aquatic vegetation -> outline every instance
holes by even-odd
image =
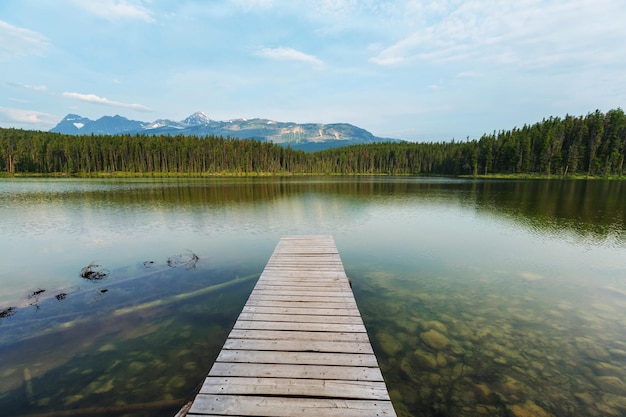
[[[109,275],[109,271],[103,268],[99,265],[93,262],[81,269],[80,276],[85,279],[92,281],[96,281],[101,280],[105,278]]]
[[[4,308],[1,310],[0,311],[0,319],[12,316],[16,312],[17,308],[12,306],[13,307]]]
[[[170,257],[167,261],[167,266],[174,268],[179,266],[183,266],[189,269],[195,269],[196,265],[199,260],[199,258],[196,254],[189,250],[185,253],[181,254]]]

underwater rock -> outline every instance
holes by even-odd
[[[599,387],[605,391],[610,393],[619,395],[626,396],[626,384],[619,378],[615,376],[600,376],[595,378],[595,381]]]
[[[147,365],[144,363],[136,361],[132,361],[128,366],[128,370],[133,373],[138,373],[142,371],[146,368]]]
[[[437,356],[431,353],[422,351],[420,350],[416,350],[413,355],[414,360],[419,367],[425,369],[433,370],[437,369],[438,365]]]
[[[451,341],[445,336],[436,330],[432,329],[422,333],[420,335],[421,340],[429,347],[435,350],[442,350],[451,345]]]
[[[626,359],[626,350],[618,349],[608,349],[609,353],[614,357],[620,359]]]
[[[579,393],[575,393],[574,396],[577,400],[586,405],[590,405],[594,404],[595,401],[593,397],[590,393],[586,392],[581,392]]]
[[[492,391],[487,385],[481,383],[474,386],[474,394],[476,398],[479,403],[484,404],[492,405],[497,398]]]
[[[591,359],[605,362],[610,360],[610,354],[608,350],[601,346],[596,343],[590,339],[582,337],[576,337],[575,340],[576,347],[586,356]]]
[[[502,392],[507,395],[512,396],[518,396],[522,394],[527,394],[529,391],[528,387],[523,383],[514,378],[509,376],[505,376],[501,388]]]
[[[494,363],[501,365],[505,365],[508,363],[507,359],[501,356],[498,356],[493,359]]]
[[[415,376],[415,372],[412,367],[409,359],[405,357],[400,363],[400,369],[403,375],[409,380],[413,382],[418,382],[417,378]]]
[[[622,414],[618,410],[607,405],[603,403],[596,403],[596,408],[600,411],[602,412],[602,416],[611,416],[620,417]]]
[[[182,387],[186,384],[185,378],[179,375],[175,375],[177,376],[172,377],[169,382],[168,384],[168,388],[175,388],[177,389]]]
[[[380,345],[383,351],[389,356],[394,356],[402,350],[402,346],[400,342],[390,334],[381,332],[377,334],[377,338]]]
[[[477,405],[474,409],[474,410],[478,415],[493,416],[498,415],[498,408],[494,406],[490,406],[484,405],[480,404],[482,405]],[[467,415],[471,415],[473,414],[468,413]]]
[[[475,332],[475,337],[476,341],[484,338],[488,336],[492,335],[493,332],[491,328],[487,327],[484,327]]]
[[[626,411],[626,397],[617,395],[610,394],[606,394],[602,396],[602,400],[604,404],[612,408],[622,410],[623,412]]]
[[[436,320],[431,320],[429,321],[423,322],[422,325],[424,330],[429,330],[433,329],[441,333],[447,333],[448,331],[446,325]]]
[[[49,406],[52,401],[53,400],[49,397],[45,397],[38,401],[37,400],[37,405],[41,407],[49,407]]]
[[[591,366],[595,374],[601,376],[620,376],[624,374],[624,369],[621,367],[615,366],[609,363],[603,362],[593,362]]]
[[[77,402],[81,401],[84,397],[83,395],[78,394],[76,395],[71,395],[66,397],[64,403],[65,406],[69,406],[74,404]]]
[[[86,387],[86,392],[90,394],[101,394],[106,393],[110,391],[114,388],[114,380],[110,378],[106,375],[104,375],[92,382]]]
[[[114,351],[116,350],[116,346],[114,344],[110,343],[109,343],[102,346],[98,349],[98,352],[109,352]]]
[[[183,368],[184,369],[187,371],[196,371],[194,370],[198,369],[198,364],[195,362],[189,361],[191,362],[188,362],[184,363]]]
[[[413,415],[409,411],[405,404],[402,394],[397,390],[392,390],[388,393],[393,404],[395,410],[398,417],[410,417]]]
[[[543,371],[545,367],[541,362],[535,361],[531,361],[530,364],[531,367],[538,371]]]
[[[436,359],[438,368],[439,367],[444,367],[449,364],[448,363],[448,362],[445,355],[441,352],[438,352]]]
[[[542,408],[528,399],[525,403],[521,404],[517,404],[509,408],[510,412],[513,417],[551,417],[551,414],[550,414]]]

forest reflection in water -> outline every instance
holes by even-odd
[[[333,234],[337,244],[399,415],[440,416],[523,416],[626,415],[626,282],[626,185],[620,181],[479,181],[455,179],[376,178],[341,178],[90,180],[0,180],[0,225],[14,244],[2,247],[8,258],[46,256],[51,238],[63,243],[59,280],[47,287],[45,279],[33,281],[22,290],[23,298],[3,294],[0,308],[18,307],[0,319],[0,408],[13,415],[81,410],[92,415],[105,415],[103,410],[129,416],[168,415],[191,395],[211,365],[279,237],[288,234]],[[114,252],[102,262],[110,274],[96,283],[79,278],[80,269],[95,259],[101,262],[103,247]],[[27,265],[12,269],[9,262],[0,273],[4,285],[20,288],[32,273]],[[189,249],[200,258],[194,268],[172,268],[167,260]]]

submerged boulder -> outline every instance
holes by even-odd
[[[432,329],[427,331],[420,334],[420,339],[429,347],[435,350],[442,350],[446,348],[451,345],[451,341],[445,336],[437,330]]]
[[[416,350],[413,355],[414,360],[418,367],[422,369],[435,370],[438,366],[437,356],[433,355],[432,353],[426,352],[420,350]]]
[[[402,345],[396,338],[391,335],[387,333],[382,332],[377,334],[377,338],[381,348],[388,356],[392,357],[399,353],[403,349]]]
[[[533,402],[529,400],[522,404],[517,404],[511,407],[510,408],[511,415],[515,417],[551,417],[551,414],[550,414],[542,408]]]

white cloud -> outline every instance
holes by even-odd
[[[53,124],[51,115],[46,113],[40,112],[39,111],[0,107],[0,114],[4,120],[12,124],[25,125],[49,125]]]
[[[256,8],[271,8],[274,4],[274,0],[231,0],[236,6],[240,7],[246,11],[249,11]]]
[[[87,1],[81,0],[75,0],[74,3],[79,7],[95,15],[112,21],[129,19],[132,20],[142,20],[151,23],[155,22],[151,12],[144,4],[147,1],[139,0],[91,0]]]
[[[324,62],[316,57],[291,48],[286,48],[280,47],[278,48],[263,48],[258,51],[256,55],[269,59],[281,61],[297,61],[314,65],[315,67],[320,68],[324,66]]]
[[[626,60],[623,54],[615,53],[615,46],[626,43],[626,33],[622,28],[626,13],[623,0],[521,0],[514,2],[503,2],[498,0],[460,1],[438,2],[438,8],[427,5],[415,10],[421,15],[414,27],[404,26],[405,35],[369,59],[371,63],[388,66],[411,63],[417,61],[439,64],[449,62],[477,62],[490,65],[517,65],[527,69],[539,69],[561,64],[587,62]]]
[[[17,27],[0,20],[0,59],[10,59],[17,55],[19,56],[26,55],[41,55],[49,48],[49,41],[45,36],[37,32],[28,29]]]
[[[149,112],[153,110],[141,104],[136,104],[124,103],[110,100],[106,98],[98,96],[94,94],[85,94],[73,92],[63,92],[62,96],[82,101],[106,105],[114,107],[118,107],[131,109],[135,110]]]
[[[44,85],[37,85],[25,84],[19,83],[7,82],[7,84],[14,87],[18,87],[36,91],[40,92],[44,92],[47,91],[47,87]]]

